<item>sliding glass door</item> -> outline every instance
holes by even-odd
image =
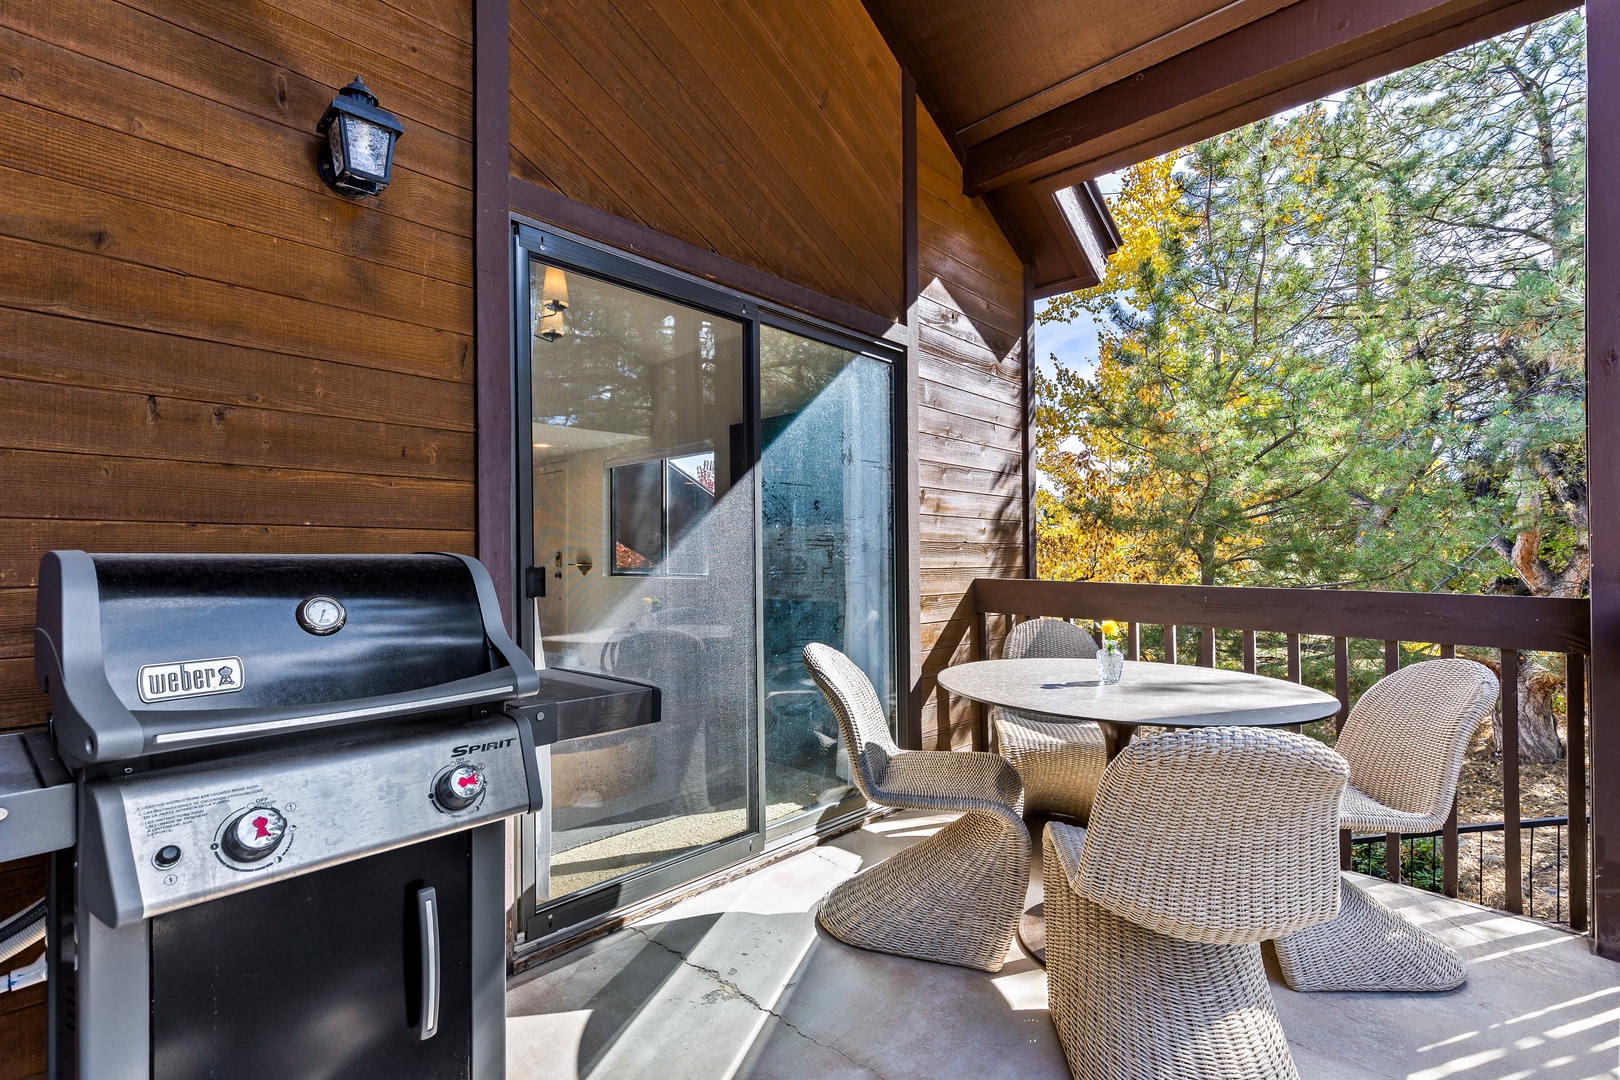
[[[893,717],[895,698],[892,365],[853,350],[767,324],[760,336],[760,385],[762,418],[761,511],[764,573],[763,612],[765,784],[767,824],[840,804],[853,795],[849,759],[830,708],[807,676],[801,658],[804,645],[814,641],[833,645],[851,657],[868,674]]]
[[[772,836],[854,808],[847,756],[826,703],[807,679],[799,655],[806,641],[825,641],[849,653],[872,677],[892,715],[897,706],[894,586],[892,363],[874,350],[763,312],[743,298],[565,240],[524,233],[519,252],[523,322],[518,367],[525,465],[520,471],[520,549],[545,587],[525,602],[524,641],[549,666],[650,682],[662,691],[661,720],[657,724],[560,742],[550,749],[547,808],[527,827],[523,875],[528,936],[540,936],[747,858]]]

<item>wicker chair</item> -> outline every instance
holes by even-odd
[[[1349,773],[1344,761],[1321,743],[1290,733],[1248,728],[1208,728],[1152,736],[1128,746],[1106,769],[1087,829],[1050,823],[1043,842],[1049,1009],[1076,1080],[1293,1080],[1297,1075],[1266,979],[1259,942],[1334,917],[1339,899],[1336,864],[1339,802]]]
[[[1002,968],[1024,905],[1029,877],[1030,839],[1016,808],[1021,792],[1017,774],[1000,756],[984,753],[903,751],[893,742],[879,698],[863,672],[847,657],[829,646],[813,643],[804,647],[804,664],[834,711],[851,760],[854,784],[869,801],[890,807],[961,812],[961,816],[934,836],[885,859],[834,888],[822,902],[817,920],[829,934],[848,944],[876,951],[989,971]]]
[[[1341,828],[1362,833],[1425,833],[1440,829],[1450,813],[1466,748],[1495,704],[1498,680],[1486,666],[1467,660],[1443,659],[1415,663],[1385,677],[1364,693],[1348,717],[1336,745],[1351,767],[1351,780],[1341,807]],[[1467,980],[1461,957],[1433,935],[1385,909],[1345,877],[1339,918],[1275,941],[1278,962],[1287,985],[1298,991],[1438,991],[1454,989]]]
[[[1060,814],[1085,822],[1107,759],[1102,731],[1094,723],[1045,721],[1030,714],[995,706],[990,713],[1000,752],[1017,770],[1024,786],[1023,812],[1030,814]],[[1008,658],[1089,658],[1097,655],[1098,646],[1086,631],[1066,621],[1042,618],[1019,623],[1007,637],[1003,654]]]

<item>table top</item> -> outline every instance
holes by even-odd
[[[952,694],[983,703],[1041,715],[1056,720],[1086,720],[1125,726],[1203,727],[1208,726],[1277,726],[1306,723],[1334,716],[1340,707],[1336,698],[1315,689],[1268,677],[1222,669],[1147,662],[1125,662],[1121,683],[1105,686],[1099,682],[1095,659],[1026,659],[978,661],[946,668],[937,676],[940,686]]]

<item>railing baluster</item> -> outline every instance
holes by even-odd
[[[1126,660],[1135,661],[1139,660],[1140,647],[1139,638],[1140,630],[1138,622],[1131,621],[1127,625]]]
[[[1455,898],[1458,894],[1459,860],[1458,809],[1457,798],[1455,798],[1445,823],[1442,841],[1442,891],[1444,895]]]
[[[1178,661],[1177,648],[1177,626],[1167,623],[1164,627],[1164,662],[1175,665]]]
[[[1585,697],[1585,657],[1579,654],[1568,654],[1566,658],[1566,694],[1567,708],[1566,749],[1569,835],[1570,926],[1577,931],[1588,931],[1588,884],[1587,763]]]
[[[1402,882],[1402,868],[1401,861],[1402,839],[1401,834],[1395,833],[1387,833],[1385,839],[1385,863],[1386,877],[1390,882],[1398,883]]]
[[[1385,639],[1384,644],[1385,675],[1392,674],[1400,669],[1400,641]]]
[[[1301,671],[1300,634],[1290,632],[1287,636],[1287,677],[1289,681],[1298,683],[1302,681]]]
[[[1500,651],[1501,710],[1502,720],[1502,771],[1504,814],[1504,863],[1505,909],[1516,914],[1523,914],[1522,875],[1523,871],[1520,826],[1518,698],[1518,651],[1505,649]]]
[[[1563,844],[1562,829],[1555,829],[1555,923],[1562,920],[1562,904],[1564,896],[1563,881],[1563,861],[1562,856]]]
[[[1348,639],[1344,637],[1334,637],[1335,694],[1340,703],[1340,708],[1335,717],[1335,732],[1341,730],[1347,717],[1350,705]]]
[[[1212,668],[1215,666],[1216,643],[1216,632],[1214,628],[1206,627],[1199,629],[1200,645],[1199,665]]]
[[[1252,674],[1256,673],[1257,667],[1256,631],[1246,629],[1243,633],[1243,671]]]
[[[1534,903],[1535,891],[1534,884],[1535,862],[1534,854],[1536,830],[1532,829],[1529,832],[1529,840],[1526,864],[1527,870],[1525,889],[1528,898],[1527,909],[1527,914],[1534,916]]]
[[[1442,643],[1439,647],[1440,653],[1440,658],[1445,659],[1455,658],[1456,652],[1455,645]]]

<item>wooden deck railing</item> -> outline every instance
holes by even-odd
[[[1400,667],[1402,643],[1433,645],[1441,656],[1453,656],[1458,646],[1496,651],[1501,685],[1505,908],[1523,912],[1517,669],[1523,652],[1561,653],[1566,659],[1570,925],[1578,931],[1588,929],[1587,745],[1585,703],[1585,663],[1591,647],[1587,600],[1500,596],[1155,585],[978,578],[969,597],[976,613],[976,652],[982,658],[1000,654],[990,637],[992,616],[1007,616],[1012,622],[1035,617],[1119,621],[1127,624],[1126,658],[1140,657],[1142,625],[1163,626],[1162,662],[1179,663],[1177,627],[1198,629],[1198,665],[1215,666],[1218,629],[1240,633],[1242,670],[1257,670],[1257,633],[1284,634],[1287,679],[1302,681],[1301,636],[1332,639],[1335,694],[1341,703],[1335,727],[1341,727],[1351,705],[1351,640],[1382,641],[1385,673]],[[1442,838],[1444,893],[1457,895],[1458,861],[1457,808],[1454,804]],[[1393,834],[1385,845],[1389,877],[1399,881],[1401,844]],[[1342,858],[1349,867],[1349,835],[1341,837]]]

